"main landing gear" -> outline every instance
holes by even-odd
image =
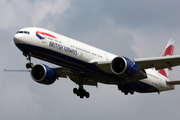
[[[83,88],[84,87],[80,85],[78,89],[76,88],[73,89],[73,93],[80,97],[82,100],[84,97],[89,98],[90,96],[89,92],[85,92],[87,91]]]
[[[128,85],[130,84],[126,84],[124,85],[118,85],[118,89],[122,91],[121,92],[125,94],[126,95],[128,95],[129,92],[132,96],[134,93],[134,89],[133,89]]]
[[[33,63],[31,63],[31,56],[28,56],[27,59],[28,61],[29,59],[29,63],[26,64],[26,68],[29,69],[29,68],[33,68]]]

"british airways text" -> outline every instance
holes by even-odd
[[[49,46],[55,48],[59,50],[63,50],[68,53],[70,53],[77,56],[77,50],[75,50],[70,48],[57,43],[55,43],[51,41],[49,42]]]

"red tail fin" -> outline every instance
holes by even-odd
[[[174,45],[174,40],[172,39],[170,39],[163,52],[161,56],[162,57],[168,56],[172,56],[173,55]],[[158,70],[158,72],[168,78],[169,74],[169,69],[160,69],[162,70]]]

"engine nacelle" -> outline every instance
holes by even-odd
[[[34,66],[31,71],[31,76],[33,80],[37,82],[42,84],[49,85],[55,82],[56,79],[54,70],[47,66],[47,65],[42,64],[38,64]]]
[[[131,76],[135,75],[137,73],[138,69],[137,65],[131,60],[129,58],[123,57],[117,57],[113,59],[111,63],[111,69],[113,73],[119,75],[123,74],[127,74]]]

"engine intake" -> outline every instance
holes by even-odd
[[[33,80],[37,82],[42,84],[49,85],[55,82],[56,78],[55,79],[55,74],[54,70],[49,67],[49,66],[42,64],[38,64],[34,66],[31,71],[31,76]]]
[[[130,59],[125,57],[117,57],[113,59],[111,63],[111,69],[113,73],[119,75],[123,74],[127,74],[131,76],[135,75],[137,73],[138,69],[137,65]]]

